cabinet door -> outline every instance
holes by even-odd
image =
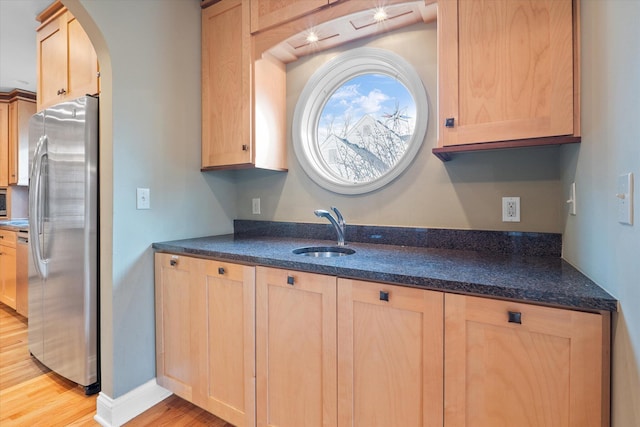
[[[256,283],[257,405],[257,426],[300,427],[335,426],[337,422],[336,311],[336,277],[268,268],[258,267]]]
[[[0,244],[0,301],[10,307],[16,309],[16,248]]]
[[[249,2],[238,0],[223,0],[202,11],[202,133],[202,168],[209,168],[233,165],[250,165],[252,161],[251,124],[252,95],[251,90],[251,42],[249,30]]]
[[[9,184],[27,186],[29,178],[29,173],[28,169],[29,165],[28,156],[29,145],[28,136],[28,123],[30,118],[36,111],[36,106],[34,102],[20,99],[12,101],[9,105],[9,131],[8,160]]]
[[[443,293],[344,279],[338,279],[338,411],[340,427],[355,426],[383,427],[396,425],[401,426],[442,426],[443,380]]]
[[[9,120],[8,118],[9,104],[0,101],[0,187],[8,187],[8,164],[9,128]]]
[[[572,0],[542,0],[532,2],[528,0],[460,0],[439,2],[438,6],[439,78],[439,146],[570,135],[574,133],[573,23]],[[453,127],[445,127],[445,121],[449,118],[455,119]]]
[[[198,304],[195,310],[198,325],[196,342],[198,347],[195,353],[198,360],[195,366],[194,379],[195,377],[194,403],[238,427],[255,426],[255,268],[223,262],[202,260],[203,270],[198,287]]]
[[[68,71],[67,98],[72,99],[83,96],[88,94],[93,95],[99,93],[98,82],[98,66],[97,55],[89,38],[77,20],[68,12],[66,18],[68,45]]]
[[[522,426],[567,427],[592,427],[608,425],[608,373],[603,368],[603,352],[608,351],[608,316],[481,298],[447,294],[445,300],[445,427],[499,427]]]
[[[192,401],[194,376],[193,367],[196,361],[197,340],[193,339],[196,335],[196,308],[200,302],[198,293],[199,259],[162,253],[155,253],[155,284],[156,324],[156,359],[157,383],[187,400]]]
[[[277,0],[251,0],[251,33],[256,32],[288,21],[303,15],[328,4],[334,1],[324,0],[298,0],[294,2]]]
[[[67,45],[67,35],[64,12],[37,30],[37,110],[39,111],[48,106],[54,105],[62,100],[62,96],[61,91],[67,91],[67,65],[68,61],[67,56],[68,52]]]
[[[38,111],[68,99],[72,99],[89,94],[99,93],[98,65],[96,53],[90,40],[79,23],[71,13],[63,9],[53,19],[37,30],[37,51],[38,84],[37,107]]]

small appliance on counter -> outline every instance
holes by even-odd
[[[0,219],[4,219],[7,218],[7,189],[5,188],[0,188]]]

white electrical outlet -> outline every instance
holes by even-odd
[[[502,222],[520,222],[520,197],[502,197]]]
[[[633,225],[633,173],[629,173],[618,176],[616,197],[618,201],[618,222],[624,224]]]
[[[150,209],[150,188],[136,188],[136,209]]]
[[[261,213],[260,198],[253,198],[252,201],[252,213],[258,215]]]

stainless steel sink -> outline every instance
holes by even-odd
[[[292,253],[296,254],[313,257],[336,257],[350,255],[355,253],[355,250],[341,246],[331,246],[329,247],[306,247],[294,249]]]

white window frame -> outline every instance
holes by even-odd
[[[301,93],[294,111],[292,128],[293,148],[304,171],[316,183],[327,190],[340,194],[363,194],[379,189],[396,179],[412,162],[422,146],[428,126],[428,106],[427,93],[417,72],[404,58],[392,52],[377,48],[363,47],[346,51],[320,67],[311,77]],[[412,96],[416,105],[416,122],[414,131],[404,155],[387,173],[369,182],[356,183],[346,182],[330,172],[321,155],[317,138],[317,129],[321,114],[327,101],[336,90],[349,80],[364,74],[383,74],[396,79],[404,85]]]

